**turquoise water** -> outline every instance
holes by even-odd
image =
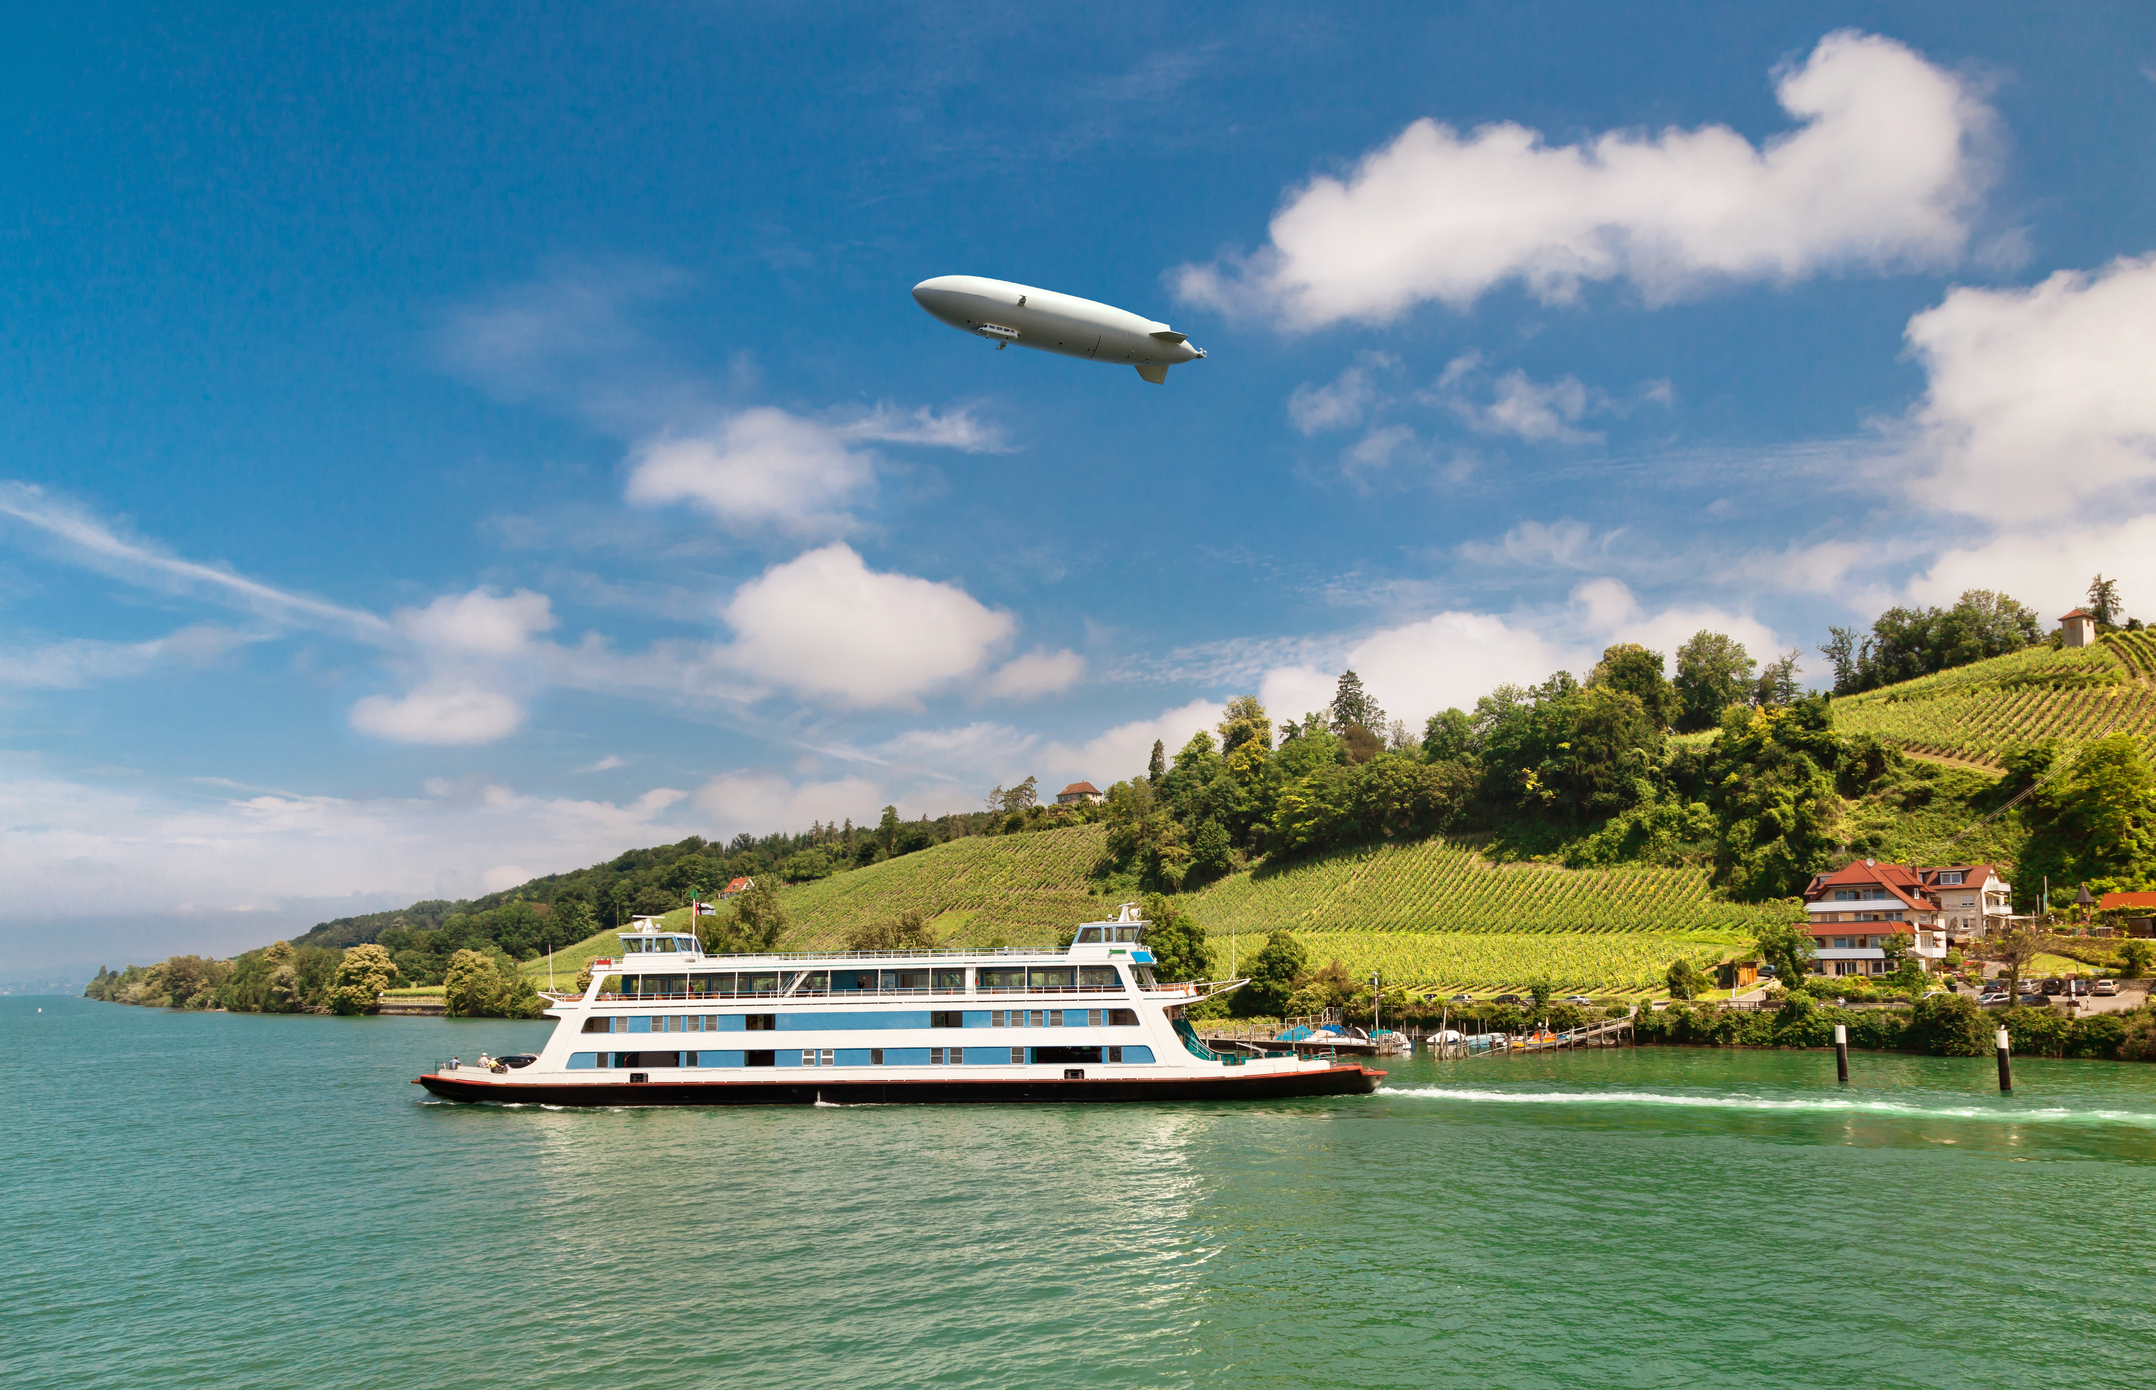
[[[1991,1061],[1855,1055],[1854,1088],[1834,1091],[1831,1055],[1648,1049],[1459,1063],[1397,1062],[1378,1096],[1246,1105],[576,1112],[434,1103],[406,1082],[439,1055],[531,1049],[550,1024],[166,1014],[79,1000],[0,998],[0,1050],[14,1079],[1,1145],[8,1325],[0,1377],[9,1386],[429,1387],[996,1386],[2148,1385],[2156,1380],[2156,1066],[2022,1060],[2015,1097],[1999,1098]]]

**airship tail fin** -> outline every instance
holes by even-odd
[[[1167,365],[1138,365],[1135,370],[1146,381],[1153,384],[1165,384],[1165,380],[1168,369]]]

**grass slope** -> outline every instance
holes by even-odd
[[[2131,732],[2147,741],[2156,737],[2156,639],[2145,633],[2119,633],[2090,648],[2055,650],[2039,647],[1833,701],[1836,730],[1846,734],[1872,734],[1912,751],[1996,767],[2001,753],[2012,743],[2050,737],[2071,744],[2117,732]]]
[[[1632,991],[1647,988],[1680,955],[1706,965],[1747,951],[1757,924],[1794,917],[1787,904],[1746,905],[1715,899],[1703,871],[1671,868],[1572,870],[1545,864],[1496,864],[1457,842],[1435,840],[1407,845],[1364,848],[1229,877],[1185,899],[1185,905],[1215,940],[1223,969],[1229,965],[1229,936],[1255,950],[1263,933],[1284,925],[1297,933],[1315,963],[1335,959],[1357,977],[1380,971],[1388,981],[1494,992],[1545,976],[1564,989]]]
[[[967,837],[814,883],[785,888],[780,896],[789,921],[783,945],[797,949],[838,949],[851,928],[896,919],[902,911],[917,910],[930,918],[939,938],[955,946],[1052,944],[1059,932],[1112,913],[1114,906],[1095,895],[1089,874],[1106,849],[1105,826],[1083,825],[1010,837]]]

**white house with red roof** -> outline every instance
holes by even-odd
[[[738,877],[729,881],[720,894],[721,901],[727,900],[747,891],[753,887],[753,879],[746,877]]]
[[[1929,970],[1943,962],[1951,941],[1977,936],[2004,919],[2010,910],[2011,888],[1990,865],[1956,865],[1928,869],[1865,859],[1816,876],[1804,891],[1808,932],[1816,941],[1815,972],[1834,976],[1890,973],[1896,967],[1887,958],[1887,947],[1894,936],[1910,937],[1907,953]]]
[[[2063,647],[2078,648],[2094,645],[2098,639],[2097,620],[2095,615],[2082,608],[2077,608],[2059,618]]]
[[[1089,782],[1079,781],[1066,786],[1056,797],[1056,804],[1060,806],[1084,803],[1101,804],[1105,803],[1105,795]]]

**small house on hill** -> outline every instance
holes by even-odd
[[[1062,806],[1085,803],[1100,805],[1105,802],[1105,795],[1089,782],[1079,781],[1066,786],[1056,797],[1056,804]]]
[[[2084,609],[2078,607],[2059,618],[2063,647],[2078,648],[2094,645],[2098,637],[2096,616]]]
[[[746,877],[738,877],[729,881],[720,894],[721,901],[727,900],[747,891],[753,887],[753,879]]]

